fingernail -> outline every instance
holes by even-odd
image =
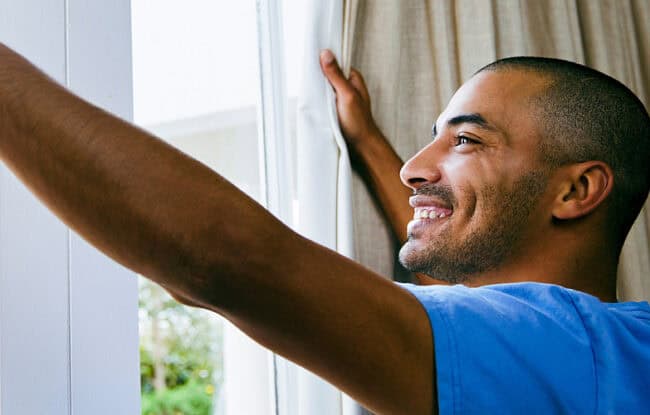
[[[320,54],[321,58],[325,64],[329,64],[333,62],[335,58],[332,52],[328,49],[323,49]]]

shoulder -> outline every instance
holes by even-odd
[[[562,325],[577,317],[574,296],[590,296],[555,285],[536,283],[516,283],[512,284],[498,284],[474,288],[470,288],[462,285],[448,286],[418,286],[410,284],[399,284],[415,296],[426,310],[430,318],[437,318],[440,313],[447,314],[456,318],[460,318],[470,313],[476,319],[483,313],[489,323],[505,318],[512,318],[519,315],[518,320],[524,315],[541,317],[545,316],[554,320],[560,317]],[[589,300],[583,303],[590,304]]]
[[[625,338],[633,338],[634,347],[640,351],[648,342],[638,338],[650,336],[650,328],[643,316],[650,318],[650,310],[646,303],[607,304],[590,295],[555,285],[535,283],[518,283],[493,285],[476,288],[461,286],[419,286],[399,284],[415,296],[426,310],[434,335],[440,413],[479,413],[502,412],[523,413],[532,406],[546,413],[582,413],[596,410],[602,400],[602,376],[611,376],[622,370],[634,371],[636,367],[628,362],[613,363],[604,356],[609,353],[615,354],[631,345]],[[495,396],[527,398],[516,399],[495,399]]]
[[[603,303],[597,298],[589,294],[553,284],[527,282],[498,284],[472,288],[461,285],[447,286],[438,285],[422,286],[410,284],[398,284],[403,288],[412,293],[427,310],[458,309],[470,311],[474,313],[489,312],[491,317],[513,313],[536,314],[546,315],[551,319],[554,315],[556,320],[561,316],[560,323],[566,323],[569,316],[573,319],[584,319],[587,324],[591,323],[590,319],[596,315],[614,318],[631,318],[650,319],[650,307],[647,302]]]

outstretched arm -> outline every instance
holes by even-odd
[[[406,229],[408,223],[412,218],[412,210],[407,201],[412,192],[401,183],[399,175],[403,162],[377,126],[372,116],[370,98],[363,78],[359,72],[352,69],[349,78],[345,77],[330,51],[323,51],[321,55],[321,66],[325,75],[336,92],[337,104],[340,125],[348,145],[355,169],[361,176],[371,192],[377,199],[391,225],[393,232],[402,244],[407,240]]]
[[[412,295],[357,264],[292,232],[256,203],[210,169],[154,137],[77,98],[49,79],[24,59],[0,43],[0,157],[47,206],[76,231],[114,259],[164,286],[176,297],[224,315],[259,342],[324,377],[379,414],[430,414],[434,406],[432,337],[425,311]]]

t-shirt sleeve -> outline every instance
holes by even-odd
[[[417,286],[410,284],[400,284],[417,298],[426,310],[431,324],[434,340],[439,414],[514,414],[595,413],[596,380],[593,355],[588,335],[570,296],[560,287],[542,284],[513,284],[475,288],[460,286]]]

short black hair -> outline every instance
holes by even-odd
[[[650,118],[644,105],[634,93],[619,81],[594,69],[576,63],[558,59],[535,57],[509,57],[493,62],[476,72],[518,70],[528,71],[546,78],[550,82],[540,95],[533,99],[534,103],[540,110],[539,115],[542,139],[540,146],[540,156],[552,167],[592,160],[604,161],[612,168],[614,175],[614,186],[610,196],[609,217],[617,232],[618,242],[622,244],[629,230],[647,198],[650,185]]]

